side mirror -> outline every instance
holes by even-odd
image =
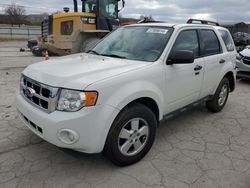
[[[125,6],[125,0],[122,0],[122,8],[117,10],[119,11],[117,12],[120,12]],[[117,1],[119,2],[120,0]]]
[[[184,50],[178,50],[180,51],[175,51],[175,52],[170,54],[170,56],[169,56],[167,61],[167,65],[178,64],[189,64],[194,62],[194,53],[192,51]]]

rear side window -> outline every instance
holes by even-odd
[[[199,57],[199,44],[198,40],[197,31],[195,30],[184,30],[186,31],[182,31],[177,38],[172,49],[172,53],[176,52],[174,51],[185,50],[192,51],[194,53],[194,57],[196,58]]]
[[[214,31],[212,30],[200,30],[201,42],[202,40],[201,47],[201,52],[203,56],[213,55],[218,54],[221,52],[220,44],[218,39]]]
[[[219,34],[220,33],[223,40],[227,49],[227,51],[233,51],[235,50],[234,43],[231,38],[229,32],[225,30],[219,30]]]

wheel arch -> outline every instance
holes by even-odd
[[[130,90],[130,94],[125,97],[118,97],[118,101],[111,101],[114,103],[109,102],[108,104],[112,106],[114,106],[114,105],[121,111],[125,108],[126,108],[135,103],[137,103],[145,105],[147,107],[156,115],[157,121],[159,121],[162,119],[163,115],[163,109],[164,99],[163,95],[157,87],[154,87],[155,90],[151,90],[135,91]],[[123,92],[127,91],[129,90],[121,90],[120,92],[116,93],[116,97],[112,97],[113,99],[120,95],[122,91]]]
[[[159,124],[161,113],[160,109],[157,102],[153,98],[149,97],[139,97],[132,100],[131,100],[128,102],[121,108],[121,106],[117,109],[119,109],[119,112],[114,114],[114,116],[112,118],[111,125],[108,129],[107,133],[105,137],[105,141],[102,147],[104,149],[106,145],[107,141],[107,139],[109,135],[112,130],[112,126],[113,124],[122,112],[131,106],[135,104],[140,104],[144,105],[150,109],[156,115],[157,123]],[[157,117],[158,115],[158,119]]]
[[[126,108],[134,104],[138,103],[143,105],[149,108],[154,114],[158,122],[159,122],[160,118],[160,112],[159,107],[156,101],[153,99],[149,97],[142,97],[138,98],[128,103],[124,108]]]
[[[230,71],[226,73],[223,78],[225,78],[225,77],[229,80],[230,88],[230,92],[234,91],[235,89],[235,80],[234,73],[231,71]]]

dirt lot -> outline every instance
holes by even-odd
[[[19,187],[27,188],[31,187],[86,188],[94,187],[105,188],[114,188],[118,187],[129,188],[158,188],[162,187],[173,188],[250,188],[250,82],[238,81],[236,91],[230,95],[229,100],[224,110],[217,114],[211,114],[202,106],[184,113],[177,117],[162,123],[158,131],[155,144],[147,156],[140,162],[132,166],[121,168],[113,165],[101,155],[88,155],[72,151],[60,149],[40,139],[25,127],[17,117],[14,100],[16,91],[18,87],[20,74],[27,65],[42,60],[42,58],[33,57],[30,52],[18,52],[19,48],[26,44],[22,42],[0,42],[0,165],[0,188]]]

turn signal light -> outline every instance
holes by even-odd
[[[94,106],[96,103],[98,95],[97,92],[85,92],[86,97],[85,101],[85,105],[86,107],[89,106]]]

